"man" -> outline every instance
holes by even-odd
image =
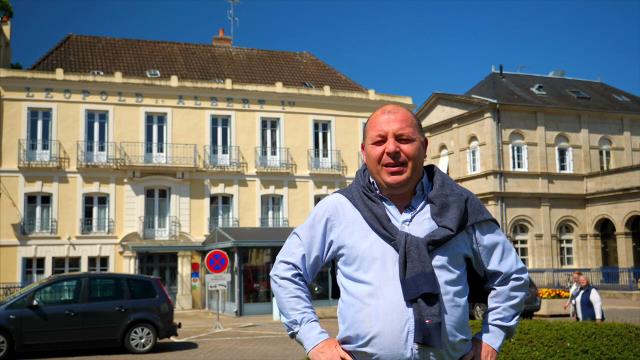
[[[412,112],[398,105],[385,105],[376,110],[366,122],[361,149],[365,163],[350,186],[322,200],[314,209],[305,223],[294,230],[279,253],[271,273],[272,287],[288,334],[301,343],[312,360],[337,359],[495,359],[502,342],[514,332],[528,287],[528,275],[525,267],[493,219],[475,196],[454,183],[449,177],[432,166],[423,167],[427,146],[418,121]],[[307,287],[324,264],[336,260],[340,298],[338,307],[339,333],[335,340],[319,325]],[[466,271],[479,273],[488,291],[488,308],[482,331],[473,339],[468,323],[468,297],[470,289]]]
[[[580,289],[579,279],[582,274],[580,271],[575,271],[572,275],[573,282],[570,287],[569,292],[570,296],[566,303],[563,306],[566,311],[569,306],[571,306],[570,313],[570,317],[577,320],[576,313],[576,304],[575,299]]]

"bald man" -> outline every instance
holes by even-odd
[[[527,270],[491,215],[477,198],[432,165],[423,166],[428,143],[414,114],[399,105],[385,105],[374,111],[365,125],[361,150],[364,163],[349,186],[323,199],[313,210],[308,219],[289,236],[278,256],[271,272],[272,289],[280,309],[283,323],[289,335],[300,343],[312,360],[348,359],[495,359],[502,343],[514,332],[527,293],[528,281]],[[340,297],[338,307],[339,335],[334,339],[321,327],[312,305],[308,286],[322,267],[333,259],[336,263]],[[481,332],[472,337],[468,322],[469,307],[467,299],[476,286],[488,296],[488,308]],[[469,281],[473,273],[479,281]]]

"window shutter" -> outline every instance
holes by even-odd
[[[509,144],[510,166],[510,170],[512,170],[513,171],[515,167],[515,163],[513,147],[514,146],[513,144]]]
[[[556,172],[560,172],[560,148],[558,147],[556,147],[556,152],[555,150],[556,158]]]
[[[472,155],[471,153],[472,151],[470,147],[467,152],[467,170],[468,174],[471,174],[472,172],[473,167],[472,164]]]
[[[570,146],[567,150],[567,171],[571,173],[573,172],[573,162],[572,153],[572,149]]]
[[[528,171],[528,157],[527,146],[525,143],[523,146],[522,144],[523,162],[524,166],[523,170]]]
[[[481,165],[480,167],[481,162],[480,157],[480,149],[478,145],[475,149],[476,156],[475,159],[476,163],[475,170],[476,173],[481,171]]]

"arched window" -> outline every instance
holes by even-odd
[[[528,161],[527,146],[524,140],[523,136],[517,133],[512,133],[510,137],[510,148],[511,170],[516,171],[528,171]]]
[[[563,136],[558,136],[556,139],[556,163],[557,171],[563,173],[573,173],[573,167],[572,150],[570,146],[567,138]]]
[[[611,141],[603,137],[599,141],[599,153],[600,171],[608,171],[611,167]]]
[[[519,223],[514,226],[512,230],[512,242],[517,254],[525,265],[528,265],[528,228],[525,224]]]
[[[472,137],[469,144],[469,148],[467,153],[468,171],[469,174],[473,174],[480,171],[480,162],[479,155],[480,157],[479,148],[479,143],[476,137]]]
[[[600,236],[601,242],[602,267],[618,267],[618,263],[617,242],[615,233],[616,231],[615,225],[608,219],[604,219],[599,221],[596,228]]]
[[[237,226],[237,221],[233,217],[232,204],[233,206],[232,196],[222,194],[210,195],[210,210],[209,229],[210,233],[215,227],[230,227]]]
[[[440,150],[440,156],[439,160],[438,167],[441,171],[447,174],[448,174],[448,166],[449,160],[448,155],[449,153],[446,147],[446,146],[443,145]]]
[[[573,266],[574,262],[574,254],[573,247],[574,231],[572,226],[568,224],[561,224],[558,229],[559,248],[560,266]]]

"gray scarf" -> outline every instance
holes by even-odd
[[[353,183],[346,188],[338,191],[352,203],[373,231],[398,252],[400,281],[404,299],[412,305],[415,321],[415,329],[414,342],[420,344],[436,348],[442,348],[442,307],[438,282],[432,264],[430,252],[442,245],[470,226],[485,221],[496,221],[477,197],[472,193],[459,185],[433,165],[424,166],[424,171],[434,188],[427,194],[427,202],[430,206],[431,216],[438,227],[422,238],[400,230],[392,223],[387,214],[384,205],[370,179],[367,168],[364,164],[357,172]]]

